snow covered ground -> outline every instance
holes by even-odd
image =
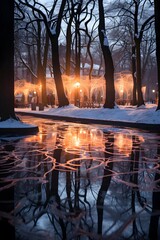
[[[39,111],[39,108],[37,107],[36,111],[31,110],[31,108],[17,108],[16,107],[15,112],[24,112],[35,113],[39,115],[43,114],[48,115],[58,116],[69,117],[77,118],[94,119],[100,120],[119,121],[126,122],[139,123],[156,124],[160,124],[160,110],[156,112],[156,107],[158,107],[154,104],[147,104],[144,106],[137,108],[138,107],[128,106],[118,106],[114,108],[116,109],[106,109],[102,107],[100,108],[79,108],[71,104],[71,105],[64,107],[60,108],[54,107],[56,108],[45,108],[44,111]],[[9,119],[9,120],[2,122],[0,122],[0,128],[10,128],[27,127],[32,125],[25,124],[21,122],[14,121],[13,119]]]
[[[98,108],[79,108],[73,105],[65,106],[67,107],[57,108],[45,108],[44,111],[40,111],[39,112],[38,107],[36,111],[32,111],[31,108],[25,109],[26,108],[17,109],[15,110],[22,112],[28,112],[35,113],[40,115],[41,114],[57,116],[61,116],[78,118],[93,119],[104,120],[117,121],[130,122],[139,123],[160,124],[160,111],[156,111],[156,107],[158,107],[154,104],[145,104],[147,105],[137,108],[138,107],[126,106],[119,106],[114,109]]]

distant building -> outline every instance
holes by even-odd
[[[97,64],[93,64],[92,75],[93,76],[99,76],[104,75],[104,71],[102,67],[101,66]],[[88,63],[83,63],[85,64],[81,64],[80,69],[81,67],[81,75],[88,75],[91,67],[92,66]]]

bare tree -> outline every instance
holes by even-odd
[[[68,98],[66,96],[64,90],[60,65],[59,56],[59,48],[58,41],[60,33],[61,28],[61,24],[64,13],[66,2],[66,0],[62,0],[60,4],[59,8],[57,11],[56,7],[58,7],[59,2],[58,0],[54,1],[53,5],[50,11],[42,4],[34,0],[33,3],[28,2],[30,1],[24,0],[17,0],[17,3],[19,3],[27,7],[32,10],[35,20],[39,21],[43,21],[45,25],[47,33],[49,37],[51,45],[52,60],[52,64],[54,77],[57,93],[58,99],[58,103],[59,107],[65,106],[69,104]]]
[[[71,27],[72,29],[72,24],[74,17],[74,10],[75,4],[72,2],[74,1],[70,1],[68,2],[68,6],[70,9],[70,13],[69,20],[67,25],[66,34],[66,75],[69,76],[70,76],[71,72],[71,52],[72,36],[72,32]],[[71,2],[71,6],[72,7],[70,7],[69,4]]]
[[[7,0],[3,0],[1,1],[0,2],[0,30],[1,28],[0,35],[1,42],[0,47],[0,121],[4,121],[10,118],[12,118],[18,120],[18,119],[15,114],[14,109],[14,1]]]
[[[111,53],[109,46],[108,39],[106,35],[105,22],[104,13],[103,0],[98,0],[99,12],[99,27],[98,32],[99,30],[99,36],[101,47],[103,53],[105,69],[105,73],[106,89],[106,95],[105,102],[103,107],[106,108],[114,108],[115,104],[115,97],[114,78],[114,68],[113,61]]]
[[[158,0],[154,0],[154,4],[155,20],[155,24],[156,40],[156,50],[157,64],[157,68],[158,72],[157,70],[158,78],[158,103],[157,110],[160,110],[160,29],[159,31],[160,27],[160,17],[159,13],[160,5],[160,1]]]
[[[134,11],[134,40],[136,52],[136,72],[137,84],[138,102],[137,106],[140,106],[144,104],[144,102],[142,92],[142,86],[141,82],[142,78],[141,65],[141,44],[143,36],[145,30],[148,26],[146,25],[150,24],[151,20],[153,19],[153,15],[146,19],[141,26],[140,31],[138,28],[138,18],[140,2],[134,1],[135,8]]]
[[[145,81],[146,74],[149,70],[148,65],[151,58],[149,58],[150,55],[154,56],[154,51],[155,47],[154,43],[153,26],[153,8],[150,4],[154,1],[145,0],[135,1],[117,0],[111,5],[112,9],[109,7],[108,15],[112,21],[108,24],[111,30],[112,28],[111,34],[112,40],[114,43],[115,52],[112,48],[114,59],[115,71],[118,69],[120,71],[128,70],[132,72],[133,80],[133,97],[132,101],[133,105],[141,106],[144,102],[142,91],[142,86]],[[118,53],[116,56],[114,53]]]
[[[49,39],[48,35],[45,30],[43,23],[40,18],[35,20],[37,21],[32,20],[32,13],[34,16],[34,13],[27,11],[23,10],[23,15],[21,16],[16,16],[16,11],[17,13],[22,11],[21,6],[17,4],[15,9],[16,31],[15,30],[16,42],[15,40],[16,45],[15,52],[17,52],[18,53],[16,59],[15,57],[16,63],[19,59],[22,63],[22,67],[26,69],[26,77],[27,81],[31,80],[33,84],[38,84],[40,92],[39,93],[39,103],[45,105],[47,105],[46,89],[46,76],[47,60],[49,45]],[[17,39],[19,35],[20,35],[20,39]],[[26,54],[23,56],[24,51]],[[25,77],[25,73],[23,77],[24,79]],[[23,34],[25,36],[22,36],[22,32]]]
[[[37,22],[38,26],[37,31],[38,29],[37,46],[37,80],[39,85],[40,83],[41,99],[39,99],[39,103],[41,103],[46,106],[47,106],[46,88],[46,76],[47,60],[49,45],[49,38],[47,32],[45,35],[45,40],[43,56],[42,58],[42,51],[41,36],[42,28],[40,22],[40,21]]]
[[[142,53],[141,49],[142,43],[144,39],[145,31],[146,31],[151,28],[153,21],[154,14],[153,16],[152,14],[152,10],[150,14],[145,14],[145,9],[148,8],[150,3],[147,1],[138,1],[134,0],[129,2],[123,1],[121,2],[119,15],[125,19],[125,22],[128,22],[128,26],[130,37],[131,35],[132,51],[132,71],[134,84],[133,87],[133,104],[139,106],[143,105],[144,101],[142,91]],[[137,94],[137,101],[136,98],[136,92]]]

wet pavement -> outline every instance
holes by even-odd
[[[6,235],[2,239],[30,240],[53,239],[57,240],[61,239],[86,240],[91,239],[95,240],[104,239],[110,240],[131,239],[160,239],[160,228],[158,220],[160,213],[160,134],[136,129],[124,129],[108,125],[85,124],[66,122],[28,116],[21,116],[22,120],[27,123],[31,123],[38,126],[39,130],[35,135],[21,136],[17,137],[0,137],[0,179],[0,230]]]

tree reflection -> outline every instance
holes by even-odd
[[[0,172],[1,174],[1,191],[4,201],[7,197],[3,188],[3,184],[7,183],[8,191],[12,191],[12,200],[14,200],[14,204],[9,215],[5,215],[6,222],[11,220],[15,223],[16,233],[16,240],[37,239],[65,239],[110,239],[147,239],[149,224],[150,226],[150,235],[152,239],[156,227],[158,233],[159,201],[159,136],[141,133],[113,131],[103,130],[94,126],[71,124],[48,121],[46,122],[40,121],[39,126],[40,132],[35,136],[29,136],[16,142],[12,142],[13,148],[11,151],[7,150],[1,152]],[[1,149],[7,149],[12,143],[1,142]],[[7,213],[7,209],[2,209],[4,205],[1,205],[1,215]],[[152,216],[150,222],[151,206],[152,202],[153,208]],[[152,201],[152,190],[154,187],[153,198],[153,204]],[[154,188],[156,183],[158,188]],[[10,207],[7,203],[5,207]]]
[[[136,220],[137,219],[133,217],[136,215],[136,204],[137,206],[136,199],[136,194],[138,199],[141,203],[140,191],[139,193],[138,182],[138,177],[139,165],[140,147],[140,143],[139,138],[133,135],[133,145],[131,154],[130,171],[131,173],[130,178],[130,182],[134,184],[133,188],[131,190],[131,205],[133,220],[132,234],[131,235],[129,238],[132,239],[139,239],[143,237],[144,237],[144,233],[140,233],[137,226]]]
[[[149,230],[149,238],[150,240],[155,239],[153,240],[158,240],[160,236],[160,233],[158,232],[160,212],[160,164],[157,170],[156,169],[155,177],[154,182],[155,180],[155,188],[153,189],[152,202],[152,213],[150,221]],[[160,146],[159,144],[157,152],[157,156],[160,156]]]
[[[12,221],[11,214],[14,207],[14,184],[12,184],[12,181],[4,181],[0,180],[0,213],[1,211],[0,218],[0,232],[3,237],[5,236],[6,239],[14,240],[15,239],[15,235],[14,222]],[[3,166],[1,166],[0,171],[0,179],[5,179],[9,177],[7,176],[10,176],[12,169],[14,165],[14,158],[9,156],[12,151],[14,150],[14,146],[10,144],[5,144],[0,150],[0,161],[4,162],[3,163]],[[6,218],[6,217],[7,215],[9,219],[9,225]],[[7,228],[7,232],[6,230]]]
[[[107,190],[109,189],[112,173],[113,163],[112,159],[113,155],[114,139],[114,134],[111,134],[109,133],[105,135],[107,140],[105,144],[105,151],[106,149],[104,156],[105,156],[105,160],[106,166],[105,164],[104,171],[101,186],[98,193],[97,202],[98,222],[98,234],[102,234],[102,224],[103,220],[104,202]]]

